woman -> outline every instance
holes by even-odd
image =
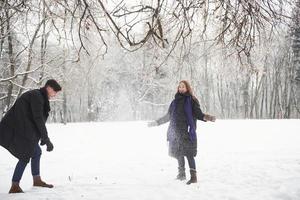
[[[186,180],[185,167],[185,161],[184,157],[186,157],[188,161],[190,172],[191,177],[187,184],[196,183],[197,181],[196,170],[195,157],[197,153],[197,145],[196,124],[196,120],[209,121],[215,122],[216,117],[203,113],[200,108],[199,102],[193,94],[190,84],[186,81],[182,80],[179,84],[175,98],[169,107],[168,112],[165,116],[155,121],[149,122],[148,126],[157,126],[170,121],[167,134],[167,139],[169,143],[169,155],[177,159],[178,161],[178,171],[177,180]]]

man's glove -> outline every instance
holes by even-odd
[[[46,150],[49,152],[51,152],[52,151],[54,147],[52,143],[49,138],[45,140],[41,140],[40,145],[46,145],[47,146]]]

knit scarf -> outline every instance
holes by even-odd
[[[192,97],[189,95],[184,95],[185,100],[184,101],[184,108],[185,114],[187,121],[188,125],[188,129],[189,137],[191,141],[195,141],[197,140],[196,129],[193,117],[192,106]],[[178,98],[175,98],[179,95],[175,95],[175,97],[171,104],[171,109],[172,121],[174,124],[176,117],[176,108],[178,100]]]

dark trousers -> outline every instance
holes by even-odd
[[[40,146],[37,143],[34,150],[34,153],[32,157],[31,158],[31,171],[33,176],[39,176],[40,174],[40,159],[42,151],[41,150]],[[20,182],[21,179],[25,169],[27,165],[27,163],[20,160],[19,160],[15,168],[12,180],[14,182]]]
[[[191,170],[196,170],[196,165],[195,160],[193,156],[186,156],[188,161],[189,167]],[[184,156],[179,157],[177,158],[178,162],[178,165],[179,169],[184,169],[185,167],[185,161]]]

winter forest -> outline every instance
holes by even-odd
[[[59,81],[64,89],[55,100],[51,101],[51,114],[48,121],[62,123],[92,121],[148,120],[158,117],[165,113],[175,93],[178,82],[183,79],[190,82],[204,112],[212,113],[220,119],[267,119],[300,118],[300,0],[84,0],[0,0],[0,116],[4,115],[22,93],[28,90],[41,87],[47,79],[53,78]]]

